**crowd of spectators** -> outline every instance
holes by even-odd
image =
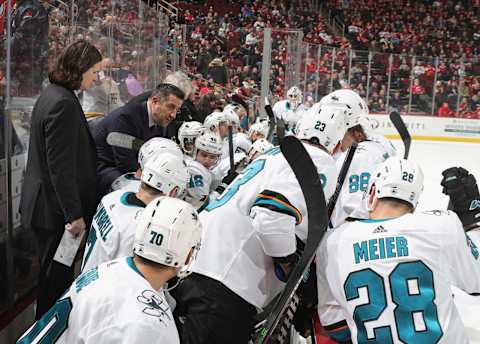
[[[309,2],[258,1],[177,1],[178,17],[167,16],[146,6],[140,11],[138,2],[131,0],[102,1],[90,0],[79,1],[75,32],[72,28],[70,8],[54,0],[43,2],[49,14],[48,56],[56,56],[71,39],[85,38],[95,43],[105,58],[106,77],[93,90],[105,95],[104,105],[90,110],[100,112],[120,106],[130,98],[157,84],[174,64],[172,51],[179,54],[175,64],[183,66],[195,82],[197,90],[192,99],[203,107],[207,104],[218,104],[228,94],[235,93],[248,100],[255,101],[260,93],[263,40],[263,28],[273,27],[270,79],[270,90],[275,99],[283,98],[286,91],[289,65],[294,57],[289,55],[288,37],[295,39],[301,31],[305,45],[300,46],[300,85],[306,102],[313,103],[333,89],[350,87],[367,99],[372,112],[385,112],[395,109],[404,112],[475,118],[480,116],[478,104],[480,83],[480,64],[478,57],[480,46],[480,2],[467,0],[460,1],[394,0],[326,1],[332,14],[345,24],[345,35],[332,32],[321,12],[308,7]],[[30,94],[19,86],[12,91],[26,95]]]
[[[405,111],[411,89],[413,107],[412,111],[443,116],[454,116],[472,118],[480,118],[480,110],[478,106],[480,75],[480,64],[479,60],[480,48],[480,0],[404,0],[400,1],[386,0],[373,1],[369,0],[349,1],[328,0],[328,8],[334,17],[345,25],[345,34],[354,49],[373,52],[372,64],[374,68],[369,93],[369,105],[374,110],[387,111],[385,95],[390,53],[393,57],[391,67],[392,74],[391,87],[394,98],[389,101]],[[365,95],[364,83],[354,79],[350,86]],[[361,76],[367,75],[366,66],[363,66]]]

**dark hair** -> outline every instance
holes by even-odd
[[[102,61],[102,56],[98,49],[86,40],[78,40],[65,48],[53,65],[49,73],[49,79],[51,83],[57,84],[72,90],[80,90],[83,74],[96,64]]]
[[[140,187],[140,188],[146,192],[150,195],[152,196],[163,195],[163,193],[157,189],[154,188],[147,184],[142,181]]]
[[[414,210],[414,208],[411,203],[408,202],[404,200],[399,199],[392,197],[384,197],[380,199],[378,199],[378,201],[387,202],[391,205],[389,206],[397,207],[401,206],[409,209],[409,211],[413,212]]]
[[[363,127],[359,124],[348,129],[348,131],[350,134],[354,136],[356,143],[364,141],[367,139],[367,135],[364,130]]]
[[[179,88],[171,84],[166,83],[162,83],[157,85],[157,86],[152,92],[149,98],[155,97],[159,97],[160,101],[164,101],[169,97],[167,96],[172,95],[182,100],[182,102],[185,98],[185,93]]]

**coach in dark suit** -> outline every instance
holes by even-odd
[[[176,114],[184,99],[184,93],[178,88],[170,84],[159,84],[146,101],[130,103],[113,111],[97,124],[93,130],[93,135],[95,140],[98,158],[97,175],[98,181],[97,185],[99,198],[108,192],[113,181],[124,173],[136,171],[138,167],[137,158],[137,153],[129,149],[110,146],[107,142],[108,133],[115,132],[124,133],[145,141],[154,137],[164,137],[168,138],[172,136],[172,132],[169,128],[170,123],[176,118]]]
[[[95,189],[96,181],[96,154],[94,142],[89,130],[82,108],[73,90],[89,89],[101,66],[102,55],[95,47],[86,41],[80,40],[68,46],[61,54],[49,75],[51,84],[44,89],[37,100],[32,113],[29,151],[21,202],[22,225],[33,230],[36,235],[40,250],[41,264],[36,319],[40,318],[55,302],[73,281],[73,268],[54,262],[53,258],[61,238],[65,230],[76,236],[86,229],[90,222],[96,207]]]

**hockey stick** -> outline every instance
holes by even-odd
[[[228,128],[228,143],[229,153],[230,169],[228,173],[231,174],[235,172],[234,156],[233,147],[233,129],[231,125],[229,125]]]
[[[390,113],[390,119],[394,125],[400,136],[403,142],[404,146],[404,159],[407,159],[409,154],[411,142],[411,136],[404,122],[399,113],[394,111]]]
[[[289,136],[284,139],[280,146],[281,150],[292,169],[299,183],[306,202],[308,215],[308,236],[304,251],[289,277],[286,285],[255,341],[256,344],[268,342],[288,306],[289,306],[297,288],[303,277],[304,272],[308,269],[314,257],[317,248],[325,232],[328,222],[325,198],[317,170],[311,158],[301,142],[293,136]]]
[[[276,122],[275,116],[274,115],[273,110],[271,106],[267,97],[265,97],[265,106],[264,108],[268,116],[269,120],[269,129],[268,133],[267,138],[268,141],[272,142],[273,136],[273,132],[275,128]]]
[[[316,188],[307,186],[306,177],[301,175],[309,173],[306,171],[300,171],[298,177],[296,172],[295,174],[297,178],[300,176],[299,182],[307,204],[309,226],[307,240],[303,254],[287,282],[284,289],[267,319],[262,328],[259,335],[255,340],[255,344],[267,343],[270,337],[274,332],[281,318],[288,307],[293,314],[299,299],[291,301],[296,297],[295,293],[302,278],[304,273],[309,269],[317,248],[324,234],[344,182],[355,152],[357,147],[355,144],[350,147],[339,174],[335,191],[331,198],[327,207],[327,212],[325,220],[321,215],[322,211],[321,204],[316,208],[310,209],[313,205],[308,205],[317,202],[311,198],[310,192],[318,192]],[[321,224],[321,228],[315,232],[309,227],[312,225],[310,216],[315,217],[322,217],[320,220],[326,222]],[[308,155],[308,160],[298,165],[291,165],[294,173],[296,169],[302,170],[303,166],[307,167],[307,161],[312,161]],[[306,262],[302,259],[307,256],[309,257],[308,263],[301,267],[302,271],[300,276],[294,274],[298,267],[300,270],[300,265]],[[292,137],[287,137],[281,147],[291,140],[299,141]],[[307,153],[301,150],[298,160],[305,159],[303,155]],[[283,153],[290,165],[291,164],[286,151]],[[309,187],[311,191],[304,191],[302,186]],[[324,190],[320,187],[322,194]],[[315,247],[313,243],[315,240]]]
[[[328,205],[327,213],[330,220],[333,213],[337,200],[339,196],[348,172],[350,166],[354,156],[354,154],[357,148],[357,144],[353,143],[349,149],[347,155],[339,173],[337,180],[337,184],[333,195],[332,196]]]
[[[117,132],[112,132],[107,135],[106,142],[111,146],[123,148],[132,150],[139,151],[141,147],[144,143],[144,141],[131,135],[123,133]]]

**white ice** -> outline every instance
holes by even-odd
[[[449,167],[458,166],[462,166],[472,173],[480,185],[480,143],[441,142],[419,141],[413,141],[411,146],[409,159],[416,161],[421,167],[425,176],[424,187],[424,191],[419,201],[418,210],[446,209],[448,205],[448,198],[442,192],[442,188],[440,185],[442,178],[441,172]],[[454,287],[455,302],[458,308],[472,344],[480,344],[480,296],[475,297],[467,294]],[[474,233],[470,232],[472,238],[480,248],[480,231]],[[401,141],[395,139],[393,142],[401,154],[403,154],[403,147]]]

